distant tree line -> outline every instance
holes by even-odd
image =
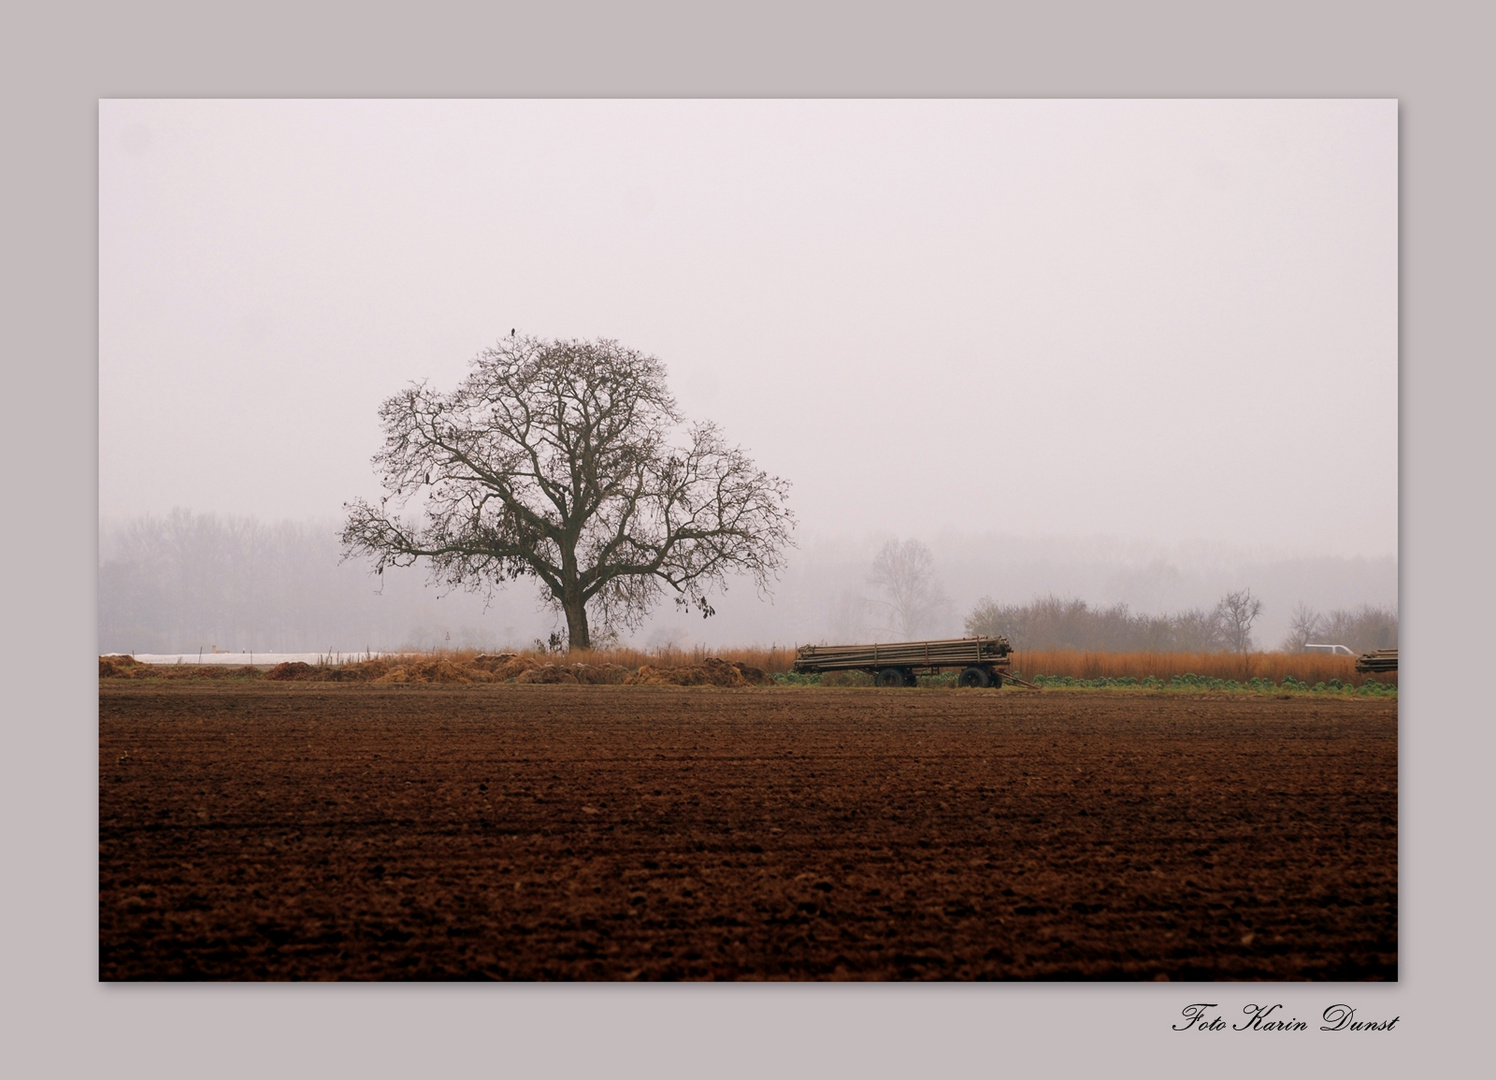
[[[180,508],[167,515],[131,518],[101,537],[98,603],[99,648],[106,652],[174,653],[207,650],[301,651],[387,649],[411,646],[489,647],[499,637],[482,614],[482,601],[464,594],[443,598],[418,571],[388,573],[377,579],[364,565],[343,562],[337,524],[287,521],[269,524],[250,518],[194,513]],[[527,641],[534,629],[528,620],[514,637]]]
[[[1358,653],[1381,649],[1398,648],[1399,618],[1396,607],[1365,604],[1353,609],[1343,609],[1322,613],[1302,603],[1295,608],[1290,624],[1290,631],[1280,647],[1285,652],[1306,651],[1309,644],[1343,645]]]
[[[1082,600],[1045,596],[1023,604],[1003,604],[983,597],[965,621],[967,635],[1007,636],[1017,649],[1123,652],[1245,652],[1256,648],[1251,627],[1262,606],[1248,589],[1227,594],[1214,609],[1193,608],[1170,614],[1134,613],[1127,604],[1093,607]],[[1397,609],[1370,605],[1321,614],[1301,604],[1295,613],[1292,631],[1279,648],[1288,652],[1304,651],[1308,644],[1341,644],[1356,652],[1397,647]]]
[[[1097,651],[1196,652],[1229,651],[1234,647],[1218,611],[1193,608],[1167,615],[1136,614],[1126,603],[1094,608],[1085,601],[1048,595],[1023,604],[1003,604],[984,597],[965,620],[966,634],[985,636],[1005,635],[1017,649],[1067,649]]]

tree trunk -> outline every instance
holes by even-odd
[[[575,551],[576,535],[567,535],[559,541],[561,560],[561,604],[568,623],[568,646],[571,651],[586,650],[590,648],[590,638],[585,606],[585,598],[580,582],[580,576]]]
[[[579,592],[563,597],[562,604],[566,617],[568,628],[568,644],[571,651],[590,649],[590,639],[585,604]]]

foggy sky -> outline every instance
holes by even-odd
[[[452,389],[475,353],[511,329],[544,337],[610,337],[661,358],[686,415],[715,420],[767,470],[790,479],[800,536],[990,534],[1239,544],[1306,556],[1397,555],[1397,117],[1395,101],[682,101],[105,101],[100,104],[100,513],[111,517],[188,508],[272,519],[335,517],[346,500],[379,494],[369,458],[378,447],[377,404],[414,379]]]

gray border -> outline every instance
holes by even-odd
[[[1473,613],[1491,600],[1487,556],[1484,468],[1492,459],[1483,415],[1493,376],[1476,349],[1486,250],[1475,209],[1487,203],[1490,21],[1469,7],[1267,3],[1227,10],[1180,3],[967,9],[949,5],[764,4],[705,12],[690,4],[500,8],[433,5],[405,10],[275,1],[223,12],[185,3],[31,9],[12,17],[6,65],[7,296],[12,422],[5,426],[14,524],[47,521],[46,529],[4,529],[9,579],[3,637],[11,672],[3,790],[8,863],[0,916],[7,931],[7,1056],[25,1074],[129,1069],[135,1061],[167,1075],[196,1075],[208,1061],[229,1075],[356,1069],[376,1074],[510,1066],[521,1072],[633,1067],[655,1073],[870,1072],[1037,1071],[1130,1061],[1149,1071],[1353,1068],[1385,1076],[1477,1055],[1477,1016],[1459,1006],[1479,1000],[1489,948],[1485,914],[1488,728],[1460,673],[1483,672]],[[431,988],[121,988],[96,985],[95,575],[97,534],[96,115],[101,96],[1372,96],[1402,102],[1402,622],[1407,654],[1402,691],[1403,979],[1397,987],[1337,987],[1334,992],[1404,1016],[1398,1039],[1355,1045],[1182,1044],[1166,1030],[1179,1005],[1199,995],[1179,988],[943,987],[503,990],[481,994]],[[1319,1000],[1328,990],[1211,987],[1208,1000]]]

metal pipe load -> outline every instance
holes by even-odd
[[[1378,650],[1362,654],[1357,658],[1355,669],[1358,673],[1377,673],[1394,672],[1398,670],[1398,650],[1394,648]]]
[[[793,670],[806,673],[843,670],[861,670],[872,671],[889,668],[931,669],[969,666],[1006,668],[1011,647],[1006,637],[999,636],[994,638],[979,637],[924,641],[851,645],[808,645],[798,648]]]

